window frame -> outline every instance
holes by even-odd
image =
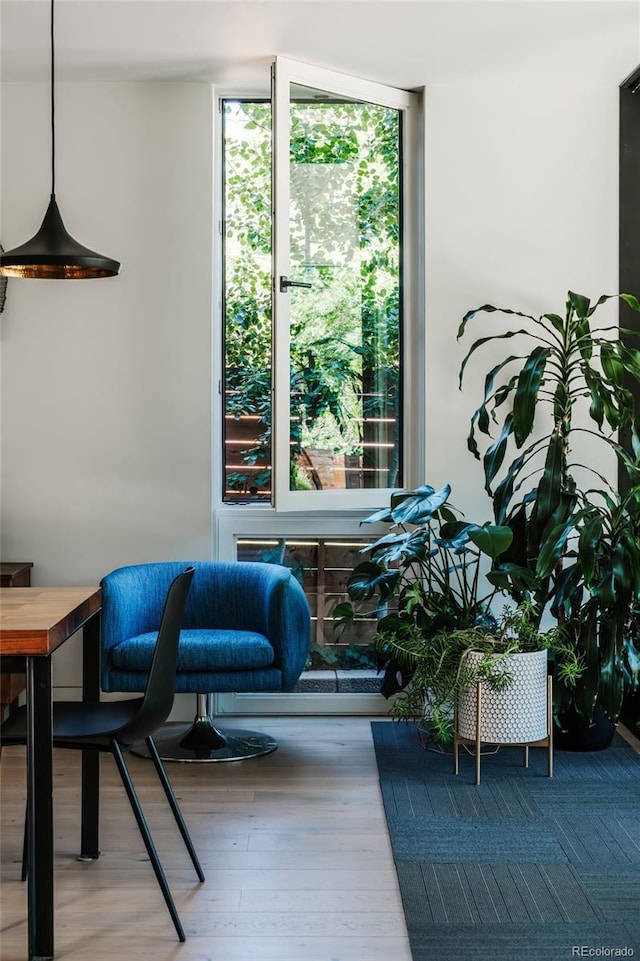
[[[404,110],[402,158],[403,172],[403,256],[402,260],[403,326],[401,333],[402,369],[402,395],[400,401],[402,424],[402,466],[403,486],[407,488],[419,485],[425,476],[425,258],[424,143],[423,96],[417,92],[408,93],[286,59],[276,58],[278,63],[287,67],[286,77],[297,83],[331,86],[333,92]],[[288,256],[284,257],[274,236],[273,258],[272,355],[273,386],[272,491],[271,503],[249,503],[241,505],[241,509],[272,511],[276,513],[357,510],[363,515],[387,503],[392,489],[380,488],[364,490],[288,492],[288,462],[283,455],[283,443],[278,458],[278,437],[289,430],[288,390],[277,390],[276,379],[288,385],[288,334],[275,299],[287,296],[275,292],[275,278],[288,271],[281,269]],[[223,143],[222,102],[231,99],[265,101],[270,99],[264,90],[236,91],[220,88],[213,91],[216,114],[214,150],[214,222],[216,226],[214,278],[214,328],[221,332],[214,340],[213,413],[213,512],[239,507],[224,500],[225,468],[224,433],[224,302]],[[272,97],[273,129],[278,122],[275,104]],[[278,210],[274,186],[273,208]],[[390,94],[385,101],[380,91]]]

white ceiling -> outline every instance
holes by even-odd
[[[63,80],[162,80],[210,81],[237,92],[256,91],[266,85],[270,58],[276,53],[409,89],[437,83],[491,81],[608,84],[617,84],[640,63],[640,0],[354,0],[88,0],[56,0],[56,78]],[[44,79],[48,76],[49,0],[0,0],[0,65],[2,80]]]

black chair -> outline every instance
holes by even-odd
[[[172,581],[167,593],[144,697],[126,700],[91,703],[75,702],[54,702],[53,741],[54,747],[110,752],[113,756],[159,884],[180,941],[185,941],[185,935],[162,867],[147,825],[123,755],[134,743],[144,741],[150,754],[179,829],[200,881],[205,881],[204,874],[178,804],[152,737],[169,715],[173,704],[178,645],[185,604],[193,575],[193,567],[189,567]],[[0,727],[0,739],[3,745],[26,743],[26,708],[21,708]],[[23,855],[23,880],[26,876],[25,868],[26,860]],[[25,849],[29,842],[25,831]]]

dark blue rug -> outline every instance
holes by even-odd
[[[529,769],[523,768],[521,749],[501,748],[498,754],[483,757],[481,785],[474,785],[474,759],[461,749],[459,776],[452,774],[452,756],[422,749],[414,726],[389,722],[371,723],[383,799],[414,961],[562,961],[573,958],[640,957],[640,757],[618,734],[609,750],[591,753],[555,752],[553,779],[546,778],[546,751],[531,748]]]

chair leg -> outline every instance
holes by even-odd
[[[160,887],[180,941],[184,942],[186,938],[180,919],[163,870],[146,822],[119,744],[113,739],[111,745],[112,752],[140,832],[150,859]]]
[[[145,741],[150,755],[153,761],[159,778],[179,829],[199,879],[201,883],[205,881],[205,876],[184,820],[182,813],[163,765],[152,737],[147,737]]]

